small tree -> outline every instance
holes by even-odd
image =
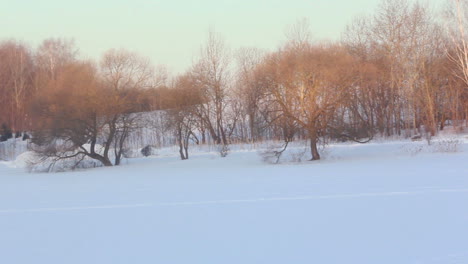
[[[349,71],[353,66],[353,59],[339,46],[329,46],[313,45],[307,42],[299,42],[292,42],[277,52],[272,54],[265,60],[263,68],[264,79],[267,86],[268,95],[276,106],[279,114],[275,122],[284,122],[290,127],[299,127],[306,135],[309,140],[312,160],[320,160],[320,155],[318,149],[319,140],[329,132],[337,110],[343,103],[347,93],[347,88],[353,83],[353,73]]]
[[[188,73],[178,78],[177,79],[171,93],[171,98],[167,98],[171,101],[171,109],[167,111],[168,127],[170,127],[174,132],[179,149],[179,153],[182,160],[188,159],[189,155],[188,151],[189,145],[191,139],[197,142],[199,141],[194,131],[199,123],[199,120],[197,114],[198,107],[202,102],[200,91],[195,87],[192,86],[191,77]]]
[[[92,64],[84,62],[69,64],[64,71],[57,76],[57,80],[51,81],[47,87],[47,92],[37,99],[32,108],[32,112],[39,122],[32,136],[33,149],[45,159],[54,163],[61,160],[74,159],[73,168],[86,158],[98,160],[105,166],[119,165],[125,149],[124,144],[129,134],[136,127],[138,114],[132,114],[136,110],[132,103],[133,93],[129,91],[119,91],[111,88],[103,82]],[[112,157],[111,152],[114,156],[114,162],[111,161]]]

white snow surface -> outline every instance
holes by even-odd
[[[22,161],[0,163],[0,263],[61,263],[205,263],[282,263],[431,264],[468,263],[468,139],[461,138],[458,153],[429,151],[422,142],[383,142],[364,144],[338,144],[328,147],[321,161],[286,162],[277,165],[263,164],[257,150],[237,146],[225,159],[214,152],[198,150],[186,161],[179,160],[173,148],[162,152],[156,157],[128,159],[123,166],[56,173],[28,173],[20,166]]]

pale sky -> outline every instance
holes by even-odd
[[[97,59],[105,51],[111,48],[125,48],[150,58],[154,64],[164,64],[173,72],[181,72],[190,66],[201,45],[205,41],[208,30],[212,28],[223,36],[231,49],[248,46],[253,46],[269,50],[277,48],[285,39],[284,33],[287,26],[302,18],[308,18],[314,39],[339,39],[341,33],[353,17],[362,14],[371,14],[381,0],[197,0],[77,0],[73,1],[63,0],[0,0],[0,40],[13,38],[30,43],[34,47],[45,38],[56,37],[74,38],[82,57]],[[436,4],[442,0],[431,0]]]

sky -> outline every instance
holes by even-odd
[[[210,29],[221,34],[231,49],[253,46],[267,50],[275,50],[285,39],[285,29],[299,19],[305,18],[309,21],[314,39],[337,40],[348,23],[356,16],[372,13],[381,0],[163,0],[7,0],[0,0],[0,40],[12,38],[26,42],[35,47],[43,40],[50,37],[73,38],[83,58],[98,59],[102,53],[111,48],[124,48],[138,53],[151,59],[152,63],[166,65],[172,73],[182,72],[192,64]]]

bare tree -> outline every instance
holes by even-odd
[[[6,123],[16,132],[26,128],[28,119],[26,109],[27,101],[28,103],[30,97],[28,94],[32,93],[32,80],[34,72],[34,67],[30,50],[25,44],[12,40],[0,43],[0,58],[1,62],[0,71],[0,90],[3,100],[5,100],[2,104],[3,111],[3,116],[7,117]]]
[[[138,103],[139,91],[132,81],[132,87],[128,89],[124,86],[114,86],[117,82],[112,82],[107,78],[103,78],[100,73],[92,63],[78,61],[64,66],[56,76],[54,80],[50,80],[44,90],[34,103],[32,111],[38,121],[35,128],[32,141],[35,151],[53,163],[62,160],[75,159],[74,168],[87,157],[99,161],[105,166],[119,165],[126,149],[126,141],[128,137],[141,123],[139,119],[140,115],[135,113],[140,109]],[[120,78],[123,74],[115,74]],[[122,79],[129,79],[123,75]]]
[[[261,137],[261,124],[259,104],[264,92],[256,79],[256,68],[261,62],[263,58],[263,51],[256,48],[241,48],[236,52],[237,66],[236,90],[234,92],[235,96],[238,100],[242,109],[241,117],[245,120],[240,124],[248,123],[248,131],[242,133],[248,134],[249,141],[253,142],[259,140]]]
[[[47,87],[47,91],[37,98],[33,106],[33,112],[38,120],[32,140],[35,151],[53,163],[62,160],[78,158],[78,161],[72,166],[77,166],[86,156],[99,161],[106,166],[112,166],[109,155],[113,135],[105,132],[106,123],[102,121],[103,117],[107,116],[112,107],[106,97],[106,93],[100,81],[94,66],[88,63],[74,63],[65,67]]]
[[[151,87],[154,75],[154,70],[148,59],[137,54],[123,49],[118,50],[112,49],[104,53],[100,63],[100,64],[105,82],[115,90],[139,89]]]
[[[428,89],[424,76],[428,74],[427,69],[433,62],[437,61],[444,38],[441,28],[435,21],[434,16],[428,7],[417,2],[411,2],[407,0],[399,0],[395,1],[383,0],[373,16],[367,17],[359,17],[350,24],[343,35],[343,43],[352,54],[361,60],[362,65],[371,64],[378,69],[378,85],[374,85],[374,90],[367,90],[372,93],[377,107],[373,107],[375,112],[375,122],[380,131],[388,135],[395,133],[400,134],[403,130],[407,133],[419,133],[420,127],[424,122],[434,135],[436,112],[433,107],[429,107],[421,114],[421,95],[424,95],[424,104],[431,105],[433,96],[427,93]]]
[[[197,106],[203,103],[200,90],[192,86],[190,74],[185,74],[178,77],[175,81],[170,98],[165,99],[170,100],[171,108],[166,111],[168,120],[168,126],[174,133],[176,141],[179,146],[179,153],[182,160],[185,160],[189,158],[189,152],[188,152],[190,141],[194,141],[195,143],[199,143],[199,140],[196,134],[196,130],[199,124],[199,119],[197,115]]]
[[[138,128],[140,121],[140,114],[137,114],[138,106],[135,104],[138,98],[135,98],[135,94],[141,90],[146,88],[153,87],[154,72],[149,60],[135,53],[124,50],[117,50],[111,49],[104,54],[101,60],[101,70],[103,77],[103,83],[108,89],[113,91],[109,96],[108,100],[111,102],[115,111],[107,116],[106,122],[110,139],[114,141],[113,147],[114,147],[115,160],[114,164],[119,165],[126,148],[125,144],[128,137],[131,132]]]
[[[302,18],[297,20],[294,24],[288,26],[285,31],[285,35],[287,39],[287,45],[290,45],[297,48],[303,48],[303,47],[308,45],[312,40],[312,34],[311,32],[309,20],[306,18]]]
[[[74,62],[77,58],[78,53],[78,49],[75,47],[75,43],[73,39],[50,38],[43,41],[36,50],[36,54],[35,58],[38,70],[44,74],[39,77],[55,80],[59,72],[68,64]]]
[[[445,12],[445,16],[447,23],[446,27],[448,30],[451,42],[451,45],[448,45],[447,50],[447,56],[454,64],[456,66],[452,72],[453,75],[464,83],[464,88],[460,89],[459,93],[459,97],[463,99],[463,105],[465,118],[468,118],[468,46],[468,42],[466,32],[465,32],[468,25],[468,2],[465,0],[456,0],[448,2],[448,9]]]
[[[318,148],[320,137],[325,136],[332,122],[336,111],[346,97],[346,88],[352,84],[353,77],[349,70],[352,66],[353,60],[340,46],[323,46],[308,44],[304,44],[300,47],[294,45],[294,43],[273,54],[267,59],[266,78],[272,80],[269,84],[268,91],[281,111],[282,120],[295,124],[305,131],[310,142],[312,160],[320,159]]]
[[[228,107],[228,91],[230,83],[230,74],[229,67],[230,61],[229,52],[222,38],[211,30],[206,43],[201,50],[201,57],[197,64],[193,67],[192,72],[194,80],[194,84],[202,90],[203,98],[204,103],[199,105],[199,116],[216,144],[222,144],[226,146],[229,144],[228,136],[229,134],[225,117]]]

